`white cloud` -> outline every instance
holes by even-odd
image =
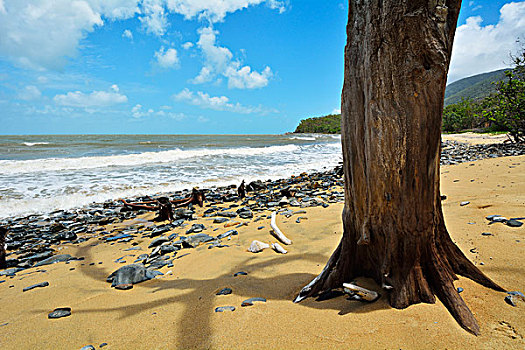
[[[195,45],[191,42],[186,42],[182,44],[182,47],[186,50],[187,50],[193,47]]]
[[[514,53],[519,49],[516,39],[525,35],[525,2],[512,2],[502,6],[498,22],[494,25],[482,25],[483,18],[479,16],[467,18],[466,23],[457,28],[448,80],[452,82],[461,78],[481,73],[499,69],[509,67],[510,63],[509,54]]]
[[[24,90],[19,92],[18,97],[19,99],[26,100],[35,100],[41,97],[41,93],[39,89],[35,86],[31,85],[27,85]]]
[[[105,107],[117,104],[128,102],[127,96],[120,93],[117,85],[112,85],[110,91],[94,91],[88,94],[79,91],[69,92],[66,94],[58,94],[53,99],[56,104],[62,106],[87,108],[94,107]]]
[[[205,19],[212,23],[223,21],[226,15],[249,7],[265,3],[272,9],[277,9],[281,13],[285,11],[287,7],[286,2],[274,0],[167,0],[167,8],[171,11],[182,15],[187,19],[199,18],[200,19]]]
[[[142,13],[143,15],[139,18],[147,32],[156,35],[160,36],[164,35],[168,27],[167,14],[164,7],[164,1],[160,0],[143,0],[142,5]]]
[[[198,76],[194,78],[191,82],[197,84],[208,82],[214,79],[215,76],[222,75],[228,79],[228,88],[250,89],[259,88],[268,85],[269,81],[273,74],[271,70],[267,65],[261,73],[252,70],[250,66],[241,66],[240,62],[233,59],[233,54],[228,48],[217,45],[216,42],[218,32],[211,27],[207,27],[197,30],[200,36],[197,45],[203,53],[205,60],[204,66],[201,70]]]
[[[124,31],[122,35],[122,37],[126,38],[130,40],[133,40],[133,36],[132,32],[128,29],[124,30]]]
[[[177,50],[173,48],[169,48],[166,51],[164,47],[161,47],[154,55],[157,60],[158,65],[163,68],[178,68],[179,66],[179,59],[177,54]]]
[[[157,111],[153,109],[149,108],[150,109],[145,110],[141,104],[136,104],[131,111],[132,116],[137,119],[147,117],[152,117],[156,116],[161,117],[166,117],[177,120],[181,120],[187,117],[182,113],[167,112],[165,106],[161,106],[161,110]]]
[[[234,103],[230,102],[229,98],[225,96],[211,96],[207,93],[199,92],[195,93],[186,88],[173,96],[175,100],[187,103],[205,109],[210,109],[220,111],[226,111],[244,114],[250,114],[254,113],[259,114],[266,114],[272,112],[277,112],[274,110],[267,110],[261,107],[244,106],[238,103]]]
[[[341,114],[341,109],[339,108],[334,108],[331,113],[334,114]]]
[[[236,62],[228,67],[224,73],[225,76],[228,77],[228,88],[249,89],[260,88],[268,85],[269,79],[273,74],[270,68],[267,65],[261,73],[255,71],[251,71],[251,69],[248,65],[241,68],[236,68],[239,66]]]
[[[168,13],[180,14],[189,19],[200,19],[213,23],[224,20],[226,15],[249,7],[263,4],[282,13],[287,7],[287,2],[272,0],[74,0],[0,0],[0,54],[21,66],[34,69],[58,69],[64,66],[66,59],[76,55],[79,42],[95,29],[104,25],[104,19],[115,21],[138,17],[146,32],[160,36],[164,35],[169,27]],[[122,36],[132,39],[131,31],[125,30]]]

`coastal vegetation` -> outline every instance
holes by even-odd
[[[489,132],[507,132],[513,142],[525,142],[525,48],[521,53],[513,57],[514,68],[495,71],[466,78],[448,85],[445,94],[445,106],[442,117],[442,131],[448,133],[456,133],[466,131]],[[333,134],[341,132],[341,114],[331,114],[325,116],[303,119],[297,127],[294,133],[322,133]]]

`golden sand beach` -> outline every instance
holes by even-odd
[[[269,218],[237,229],[239,234],[226,243],[231,247],[209,249],[205,246],[179,251],[173,267],[160,269],[164,275],[136,285],[130,290],[115,290],[105,281],[108,275],[123,265],[114,261],[119,257],[134,254],[123,259],[130,263],[140,254],[147,252],[151,238],[136,238],[140,251],[123,251],[131,246],[130,242],[109,244],[95,238],[79,245],[65,244],[60,252],[86,259],[28,269],[0,284],[0,349],[78,349],[90,344],[97,348],[104,342],[106,349],[180,349],[195,348],[240,349],[323,349],[328,348],[395,349],[525,349],[525,302],[513,307],[504,302],[506,294],[488,289],[462,277],[454,285],[465,289],[461,294],[481,325],[481,335],[476,337],[463,330],[439,301],[434,304],[420,304],[401,310],[390,308],[384,291],[372,281],[362,278],[356,283],[384,294],[378,301],[371,303],[349,300],[343,296],[324,301],[308,299],[296,305],[292,301],[297,292],[319,273],[339,241],[342,233],[341,214],[343,203],[325,208],[307,208],[306,220],[296,223],[296,217],[278,216],[277,224],[294,243],[286,247],[288,254],[282,255],[268,249],[256,254],[246,251],[253,239],[272,243]],[[498,214],[508,217],[525,216],[525,156],[490,159],[442,167],[442,192],[448,197],[443,202],[445,218],[453,240],[481,270],[507,290],[523,290],[525,283],[525,227],[513,228],[500,224],[487,225],[486,215]],[[46,315],[56,307],[72,307],[72,316],[49,320]],[[213,224],[211,219],[202,217],[196,220],[210,229],[220,227],[224,231],[224,224]],[[253,306],[241,307],[242,301],[252,297],[265,297],[267,302],[256,302]],[[48,287],[22,292],[22,288],[44,281],[50,282]],[[237,310],[217,313],[215,307],[233,305]],[[231,295],[214,295],[224,287],[232,288]],[[136,219],[119,226],[145,222]],[[232,276],[238,271],[245,271],[248,275]],[[177,228],[172,232],[183,233],[186,228]],[[461,201],[470,201],[468,205],[460,206]],[[482,236],[482,232],[490,232],[492,236]],[[199,208],[200,217],[205,208]],[[152,213],[143,219],[152,219]]]

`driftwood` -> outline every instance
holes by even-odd
[[[243,179],[237,190],[239,197],[239,198],[244,199],[246,197],[246,193],[245,182]]]
[[[276,212],[272,212],[271,217],[271,221],[270,225],[273,230],[273,235],[283,243],[287,245],[288,245],[292,244],[292,241],[285,236],[277,226],[276,223]]]
[[[0,227],[0,269],[2,269],[6,268],[6,261],[5,256],[6,258],[5,245],[5,241],[7,233],[7,229],[4,227]]]
[[[203,191],[193,187],[192,194],[188,197],[177,200],[172,200],[168,201],[172,204],[172,207],[177,208],[185,206],[190,204],[194,204],[199,205],[201,208],[205,199],[205,195]],[[128,202],[123,199],[119,199],[124,205],[124,206],[133,210],[151,210],[149,211],[159,210],[159,200],[167,197],[162,197],[158,199],[152,199],[148,201],[140,202]]]
[[[173,220],[173,208],[178,208],[193,204],[203,207],[204,200],[206,199],[203,191],[193,187],[192,194],[188,197],[177,200],[170,200],[166,197],[161,197],[157,199],[152,199],[148,201],[140,202],[128,202],[123,199],[120,200],[126,208],[133,210],[141,210],[158,211],[158,216],[153,220],[158,221]]]
[[[345,293],[349,294],[352,296],[358,296],[360,300],[363,300],[371,302],[376,301],[380,296],[377,292],[363,288],[354,284],[348,283],[343,283],[343,286]]]
[[[162,197],[158,199],[158,214],[154,221],[163,221],[167,220],[172,221],[174,220],[172,207],[172,203],[170,202],[169,198],[166,197]]]

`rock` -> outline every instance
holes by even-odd
[[[223,306],[215,308],[215,312],[220,312],[229,311],[233,311],[231,312],[235,311],[235,307],[233,306]]]
[[[182,246],[185,248],[194,248],[198,246],[199,244],[208,242],[214,240],[215,238],[208,235],[206,234],[200,233],[198,234],[186,237],[185,238],[182,242]]]
[[[460,293],[464,291],[465,290],[461,287],[458,287],[457,290],[458,293]]]
[[[296,223],[300,223],[302,219],[303,220],[307,220],[309,218],[305,217],[299,217],[296,219]]]
[[[43,282],[36,284],[23,288],[23,292],[25,292],[34,289],[34,288],[45,287],[49,286],[49,282],[45,281],[47,282]]]
[[[168,237],[164,236],[163,236],[156,238],[152,241],[148,247],[149,248],[157,247],[158,246],[164,243],[169,242],[169,241]]]
[[[223,217],[217,217],[219,218],[215,218],[213,222],[214,223],[220,223],[218,224],[223,223],[229,221],[229,218]]]
[[[198,233],[203,231],[205,228],[206,227],[202,224],[193,224],[191,228],[190,229],[186,231],[186,234],[194,233]]]
[[[95,347],[92,345],[87,345],[83,347],[79,350],[95,350]]]
[[[145,268],[145,266],[141,264],[131,264],[122,267],[115,271],[107,277],[107,282],[111,282],[113,287],[120,290],[124,290],[133,288],[133,284],[135,284],[151,279],[160,274],[160,272],[156,271],[151,271]]]
[[[232,293],[232,289],[230,288],[225,288],[221,289],[218,293],[217,291],[216,295],[228,295]]]
[[[498,222],[505,223],[508,219],[504,217],[500,216],[496,216],[491,219],[491,223],[496,223]]]
[[[243,219],[249,219],[253,218],[253,214],[252,211],[248,210],[249,211],[243,211],[239,212],[239,217]]]
[[[55,310],[48,314],[48,318],[50,319],[54,319],[59,318],[66,317],[71,315],[71,308],[67,307],[64,307],[60,308],[56,308]]]
[[[468,201],[462,201],[460,204],[460,206],[465,206],[471,203]]]
[[[506,296],[504,300],[510,305],[514,307],[516,307],[518,303],[523,302],[525,302],[525,295],[522,293],[518,291],[509,291],[511,292],[507,292],[508,296]]]
[[[250,298],[243,301],[241,305],[242,307],[251,306],[256,302],[258,301],[261,302],[266,302],[266,300],[265,298],[257,297],[253,297],[255,298]]]
[[[67,262],[67,261],[75,259],[68,254],[59,254],[61,255],[56,255],[43,260],[35,264],[34,267],[42,266],[47,265],[53,264],[61,262]]]
[[[524,224],[523,223],[515,219],[509,219],[506,223],[507,226],[514,227],[520,227]]]
[[[483,236],[490,236],[493,234],[489,232],[484,232],[480,234]]]
[[[72,241],[77,239],[77,236],[74,232],[68,231],[64,232],[62,232],[57,234],[55,237],[57,239],[61,241]]]
[[[163,255],[178,251],[180,248],[181,247],[170,244],[166,244],[168,245],[164,245],[160,246],[160,254]]]
[[[237,215],[237,213],[229,211],[221,211],[217,213],[217,216],[231,218],[235,218]]]
[[[265,249],[270,247],[270,245],[266,243],[257,240],[253,240],[248,250],[249,252],[256,253],[260,252]]]
[[[249,274],[248,273],[243,271],[240,271],[233,274],[234,277],[240,276],[244,276]]]
[[[119,234],[113,237],[109,237],[105,238],[106,242],[110,242],[115,241],[122,239],[128,238],[132,238],[133,237],[129,234]]]
[[[223,239],[232,235],[238,235],[238,231],[234,230],[230,230],[224,233],[220,234],[216,237],[218,240]]]
[[[286,254],[287,252],[282,246],[277,243],[272,243],[271,246],[273,250],[277,252],[282,254]]]
[[[0,271],[0,276],[15,276],[17,272],[18,272],[25,269],[22,268],[15,267],[11,268],[10,268],[3,271]]]

